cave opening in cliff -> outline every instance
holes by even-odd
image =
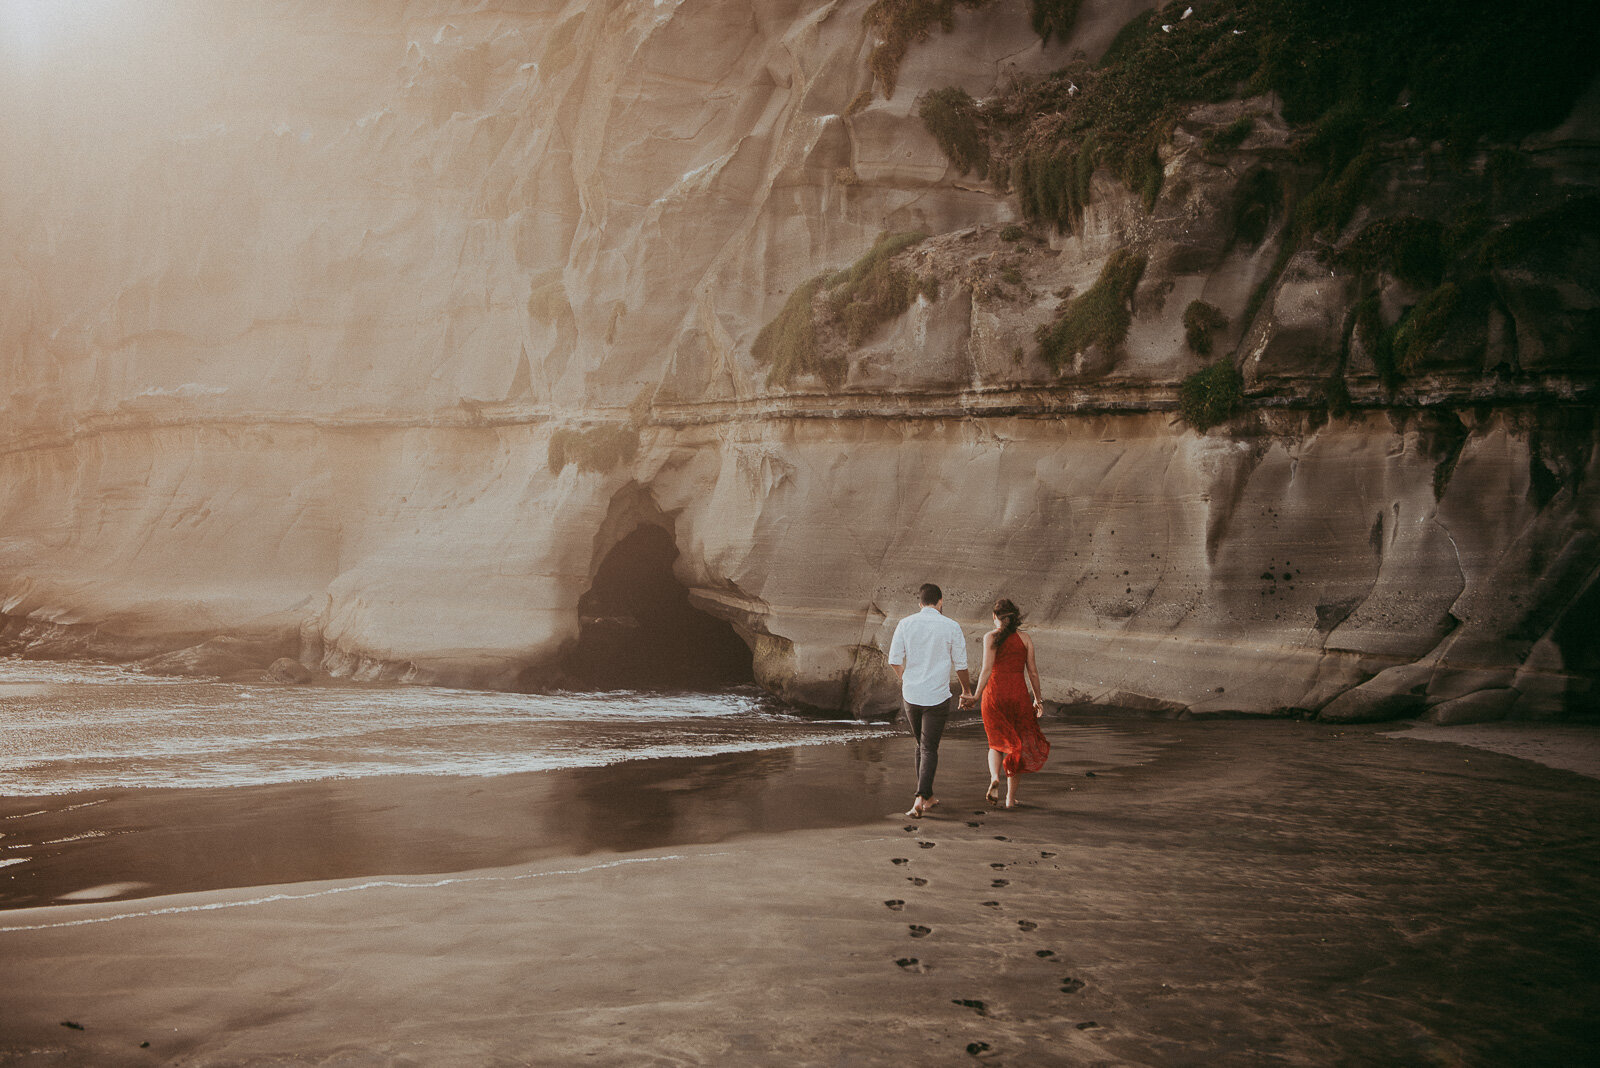
[[[602,559],[590,589],[579,601],[580,635],[566,669],[580,683],[598,688],[701,690],[725,688],[754,681],[751,651],[730,624],[692,606],[687,588],[674,577],[671,566],[679,553],[668,530],[648,522],[635,528]]]

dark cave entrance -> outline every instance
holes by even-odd
[[[602,559],[590,590],[579,599],[580,635],[568,661],[567,670],[581,684],[601,688],[700,690],[754,683],[752,653],[730,624],[691,606],[686,588],[673,576],[672,565],[679,553],[669,532],[657,525],[642,524],[625,537]]]

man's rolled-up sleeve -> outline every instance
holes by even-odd
[[[964,634],[958,628],[953,628],[953,633],[951,641],[951,657],[953,665],[955,671],[967,670],[968,666]]]

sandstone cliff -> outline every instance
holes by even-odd
[[[1047,79],[1130,47],[1130,19],[1171,38],[1232,8],[1086,0],[1044,41],[1024,0],[947,4],[949,27],[910,41],[888,87],[862,0],[277,3],[238,12],[176,2],[47,43],[9,76],[0,199],[0,582],[6,649],[31,655],[141,657],[166,670],[253,670],[285,655],[325,675],[502,687],[561,682],[582,624],[579,605],[611,550],[642,523],[670,531],[693,604],[736,628],[764,687],[806,705],[871,712],[893,697],[883,651],[918,582],[934,578],[975,639],[994,596],[1012,596],[1029,615],[1049,698],[1197,712],[1301,710],[1349,720],[1423,712],[1445,721],[1591,711],[1600,551],[1595,408],[1600,248],[1592,213],[1600,150],[1600,98],[1591,87],[1558,123],[1512,140],[1374,142],[1344,217],[1306,237],[1294,208],[1327,187],[1281,94],[1246,86],[1187,104],[1150,150],[1144,187],[1087,154],[1054,212],[1027,191],[1041,114],[1070,115],[1079,86]],[[923,117],[927,100],[1040,100],[1052,84],[1072,98],[1019,118],[1007,175],[961,168]],[[858,285],[894,285],[889,306],[856,295]]]

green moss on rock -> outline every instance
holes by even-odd
[[[1461,290],[1455,283],[1445,283],[1433,291],[1400,320],[1393,333],[1392,345],[1394,362],[1400,372],[1407,374],[1414,373],[1425,361],[1430,352],[1442,341],[1448,329],[1450,321],[1461,300]]]
[[[1241,116],[1227,126],[1209,133],[1202,139],[1202,151],[1209,155],[1226,153],[1238,147],[1254,131],[1255,119],[1250,116]]]
[[[752,345],[752,357],[768,369],[767,384],[787,384],[803,374],[815,374],[834,388],[842,383],[848,366],[842,356],[821,357],[818,342],[819,310],[823,321],[844,334],[852,347],[862,344],[883,324],[904,313],[919,294],[935,299],[938,293],[937,278],[920,276],[893,261],[896,255],[926,239],[926,233],[881,234],[871,249],[848,268],[809,279],[793,292],[777,316],[762,329]]]
[[[936,26],[949,34],[954,28],[954,13],[957,6],[973,9],[984,7],[991,0],[875,0],[863,15],[863,23],[879,40],[868,57],[868,66],[880,83],[885,99],[892,98],[896,88],[900,66],[911,44],[926,40]]]
[[[952,164],[964,175],[975,172],[978,178],[987,178],[989,170],[989,148],[988,137],[977,104],[964,89],[949,87],[927,93],[919,103],[918,113],[923,123]]]
[[[1436,220],[1406,215],[1377,220],[1368,225],[1338,254],[1337,259],[1344,266],[1359,271],[1382,270],[1409,284],[1420,288],[1439,285],[1445,269],[1445,228]]]
[[[872,248],[849,268],[830,277],[826,283],[830,291],[827,300],[828,312],[843,326],[851,346],[860,345],[882,324],[904,313],[918,293],[920,280],[910,271],[894,263],[893,259],[898,253],[923,241],[927,235],[919,232],[881,235]]]
[[[1550,210],[1494,229],[1483,238],[1477,259],[1482,266],[1507,266],[1520,263],[1541,253],[1563,248],[1578,238],[1600,236],[1600,195],[1580,194],[1569,198]]]
[[[1180,411],[1187,425],[1201,432],[1230,418],[1242,406],[1243,388],[1242,376],[1230,360],[1224,359],[1190,375],[1181,382],[1179,393]]]
[[[1084,294],[1067,302],[1052,323],[1040,327],[1036,335],[1042,359],[1058,373],[1077,355],[1095,345],[1108,352],[1119,346],[1126,337],[1132,321],[1131,301],[1147,264],[1146,257],[1121,249],[1112,253],[1095,282]]]
[[[1204,301],[1194,300],[1185,309],[1183,316],[1186,343],[1192,352],[1203,357],[1212,354],[1212,333],[1228,328],[1229,320],[1218,308]]]
[[[1335,236],[1340,233],[1367,192],[1368,183],[1376,161],[1376,152],[1368,148],[1354,157],[1318,184],[1295,207],[1293,231],[1297,241],[1315,234]]]
[[[777,316],[760,331],[752,346],[752,355],[756,361],[769,367],[767,384],[788,383],[801,374],[822,371],[817,361],[816,330],[812,304],[825,279],[819,276],[803,283],[792,293]]]

